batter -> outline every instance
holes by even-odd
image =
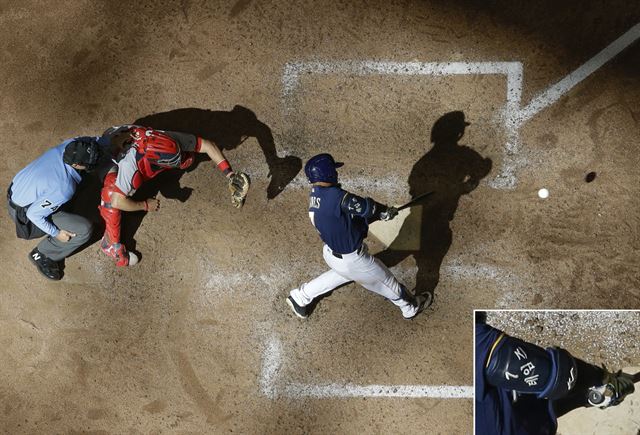
[[[355,281],[367,289],[384,297],[400,308],[405,319],[412,319],[431,303],[432,298],[431,294],[414,296],[400,283],[383,263],[369,254],[364,240],[368,233],[369,224],[377,220],[392,220],[398,213],[396,208],[383,205],[370,198],[364,198],[346,191],[339,186],[336,168],[341,167],[344,163],[336,162],[330,154],[320,154],[311,158],[305,166],[305,173],[312,186],[309,205],[309,216],[324,243],[323,256],[330,270],[290,292],[287,303],[298,317],[307,318],[309,314],[308,306],[315,299],[348,282]]]

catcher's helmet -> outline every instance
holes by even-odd
[[[80,137],[76,138],[66,146],[63,155],[63,159],[64,163],[71,165],[75,164],[84,166],[86,171],[90,172],[98,166],[102,153],[99,145],[94,137]]]
[[[337,173],[336,168],[343,166],[344,163],[340,162],[336,162],[330,154],[324,153],[323,154],[319,154],[309,159],[305,166],[305,173],[310,183],[320,182],[337,183],[338,174]]]
[[[151,129],[137,127],[132,129],[131,135],[137,148],[139,158],[143,157],[151,164],[159,167],[168,168],[176,168],[180,167],[181,161],[181,149],[174,139],[160,131]]]

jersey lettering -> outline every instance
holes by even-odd
[[[523,349],[520,347],[518,347],[514,352],[514,353],[518,359],[518,360],[527,359],[527,356]]]
[[[576,380],[575,367],[571,367],[570,372],[569,378],[567,381],[567,389],[570,390],[573,388],[576,382]]]
[[[505,371],[505,378],[508,380],[513,379],[517,379],[520,377],[516,374],[513,374],[507,371]]]
[[[312,196],[311,195],[310,200],[309,208],[320,208],[320,204],[321,198]]]
[[[347,192],[342,199],[341,206],[342,210],[353,216],[358,216],[367,219],[375,216],[377,212],[376,202],[369,198],[364,198]]]
[[[351,212],[355,212],[355,214],[362,214],[363,210],[363,205],[358,198],[354,196],[350,198],[348,205],[348,207]]]
[[[52,203],[48,200],[45,200],[41,205],[42,208],[46,208],[50,206],[51,206]]]
[[[535,374],[524,379],[525,383],[531,387],[536,386],[538,385],[538,381],[539,375],[537,374]]]

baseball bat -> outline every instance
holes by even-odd
[[[436,192],[431,191],[420,195],[414,198],[405,204],[398,207],[398,211],[400,211],[406,208],[410,207],[414,205],[421,200],[431,195]]]

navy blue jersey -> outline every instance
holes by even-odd
[[[375,220],[385,208],[369,198],[363,198],[345,191],[338,184],[329,187],[313,186],[310,193],[309,214],[311,221],[318,231],[322,240],[334,252],[344,254],[354,252],[360,248],[364,239],[367,235],[369,223]]]
[[[539,399],[532,395],[519,395],[517,401],[513,404],[511,391],[494,387],[486,382],[484,371],[487,358],[493,345],[503,332],[485,324],[476,324],[475,333],[476,344],[475,349],[476,360],[475,365],[475,399],[476,409],[475,426],[477,435],[548,435],[555,434],[557,430],[557,424],[551,401],[544,399]]]

